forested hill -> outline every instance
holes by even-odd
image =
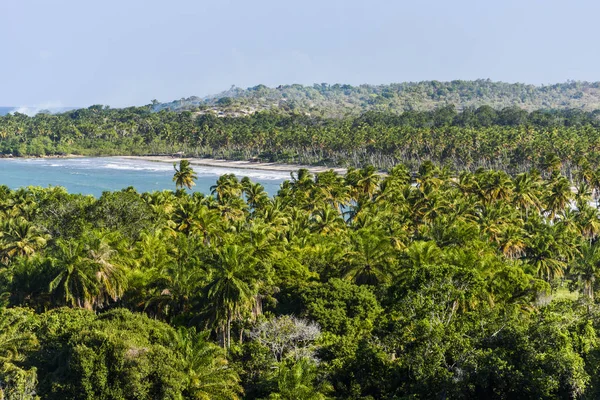
[[[432,110],[451,103],[459,109],[488,105],[496,109],[500,109],[510,106],[516,106],[529,111],[540,109],[573,109],[593,110],[600,108],[600,82],[577,82],[573,81],[545,86],[537,86],[518,83],[507,83],[484,80],[466,81],[456,80],[449,82],[430,81],[399,83],[384,85],[364,85],[356,86],[336,84],[330,85],[325,83],[308,86],[294,84],[270,88],[263,85],[242,89],[234,86],[225,92],[204,98],[192,97],[167,103],[154,102],[155,111],[166,109],[178,111],[183,110],[200,110],[213,109],[220,113],[241,115],[267,109],[277,109],[328,116],[342,116],[349,113],[356,114],[371,110],[401,113],[408,110]]]

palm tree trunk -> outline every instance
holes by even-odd
[[[227,349],[231,348],[230,347],[231,339],[231,315],[228,315],[227,322]]]

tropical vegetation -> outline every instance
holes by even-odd
[[[373,166],[350,170],[343,176],[330,171],[314,176],[305,169],[294,173],[271,198],[259,184],[224,174],[206,195],[186,190],[193,178],[183,162],[174,170],[174,191],[138,193],[132,188],[95,197],[67,193],[62,187],[0,189],[0,398],[9,399],[435,399],[592,399],[600,397],[600,308],[598,300],[600,266],[599,175],[583,164],[570,170],[573,181],[561,173],[561,161],[548,157],[545,170],[532,169],[512,176],[501,170],[454,171],[425,161],[416,172],[401,163],[382,176]]]

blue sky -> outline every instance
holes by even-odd
[[[600,3],[592,1],[514,0],[442,1],[269,0],[236,1],[218,0],[105,0],[101,1],[63,0],[0,0],[0,33],[2,44],[0,56],[0,106],[87,106],[93,104],[106,104],[116,107],[147,104],[153,99],[168,101],[194,95],[202,96],[219,92],[232,86],[327,83],[374,84],[408,81],[488,78],[502,81],[544,84],[576,80],[599,81],[600,51],[597,41],[600,36]]]

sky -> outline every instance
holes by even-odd
[[[227,90],[233,85],[244,88],[262,84],[269,86],[298,83],[310,85],[314,83],[381,84],[406,81],[491,79],[497,81],[548,84],[575,80],[600,81],[600,47],[597,42],[600,37],[600,2],[577,0],[464,0],[251,0],[236,1],[218,0],[105,0],[99,1],[65,0],[0,0],[0,106],[32,106],[40,107],[106,105],[117,107],[148,104],[154,99],[165,102],[195,95],[203,96]]]

